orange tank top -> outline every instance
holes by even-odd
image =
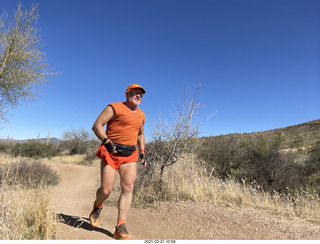
[[[109,139],[118,144],[131,145],[136,145],[139,131],[141,127],[145,122],[145,114],[141,109],[137,108],[137,110],[133,112],[122,102],[112,103],[108,106],[112,106],[116,114],[115,118],[107,123],[107,128],[106,132]]]

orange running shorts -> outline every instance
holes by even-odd
[[[132,155],[128,156],[120,156],[116,154],[113,154],[107,151],[107,149],[102,145],[101,144],[97,152],[96,156],[100,158],[103,162],[112,167],[113,169],[118,170],[122,164],[124,164],[138,161],[138,150],[136,149]]]

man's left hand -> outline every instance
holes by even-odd
[[[140,155],[141,162],[144,167],[146,167],[147,161],[146,163],[145,155],[146,154],[142,153]]]

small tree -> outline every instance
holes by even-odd
[[[146,147],[146,152],[148,165],[146,171],[144,172],[144,176],[140,177],[139,185],[145,186],[156,183],[159,191],[161,193],[163,189],[163,175],[166,169],[175,164],[178,160],[182,153],[193,150],[197,145],[197,140],[199,125],[195,123],[195,113],[201,108],[200,103],[196,103],[196,97],[201,85],[198,85],[194,93],[190,92],[190,96],[188,99],[185,95],[184,101],[176,110],[174,117],[174,121],[171,125],[167,125],[161,120],[156,124],[154,125],[152,138],[152,142],[148,143]]]
[[[49,74],[44,52],[39,51],[42,45],[38,32],[37,23],[38,13],[37,6],[33,6],[30,11],[22,11],[20,3],[14,17],[7,23],[4,16],[0,17],[0,122],[6,121],[6,115],[9,110],[14,108],[23,102],[28,102],[36,99],[38,95],[38,91],[46,80],[46,78]]]
[[[62,149],[68,150],[69,154],[82,154],[86,153],[88,144],[89,143],[90,135],[85,129],[81,128],[82,129],[73,129],[65,131],[62,137],[64,141],[61,144]]]

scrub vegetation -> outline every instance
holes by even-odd
[[[56,172],[52,170],[49,166],[36,161],[19,158],[14,158],[1,155],[3,160],[0,165],[0,197],[1,201],[0,208],[0,236],[2,240],[42,240],[55,239],[58,235],[58,230],[56,226],[55,215],[50,208],[50,196],[47,189],[51,186],[58,184],[59,178]]]
[[[320,220],[320,205],[319,201],[320,191],[320,119],[303,124],[270,131],[247,134],[233,134],[202,138],[195,138],[189,141],[193,147],[186,147],[175,163],[169,166],[166,171],[161,173],[161,165],[157,160],[167,154],[167,147],[171,143],[166,140],[156,140],[151,142],[146,146],[149,165],[147,169],[141,169],[137,184],[134,201],[136,205],[145,204],[153,204],[159,201],[181,201],[190,200],[198,202],[225,202],[229,204],[235,204],[242,207],[253,207],[265,209],[289,217],[316,221]],[[183,145],[182,141],[177,145]]]

